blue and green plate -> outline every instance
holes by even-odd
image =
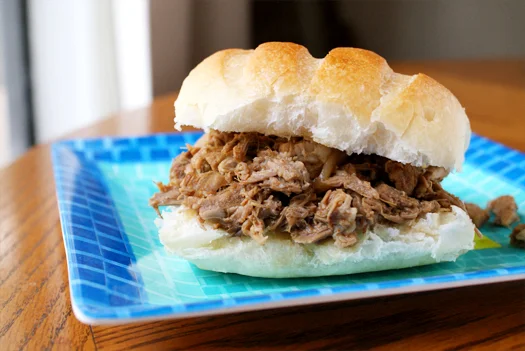
[[[63,141],[53,144],[52,152],[59,209],[67,258],[72,305],[78,319],[88,324],[121,323],[233,312],[387,295],[505,281],[525,279],[525,250],[509,246],[509,229],[486,224],[482,229],[485,238],[476,241],[476,249],[462,256],[455,262],[404,269],[344,276],[298,279],[264,279],[201,270],[183,259],[166,253],[159,241],[154,221],[157,213],[148,206],[148,199],[156,190],[153,180],[167,181],[171,161],[186,143],[192,144],[200,137],[200,133],[154,135],[142,137],[85,139]],[[443,183],[445,188],[465,201],[476,203],[484,207],[489,200],[503,194],[513,195],[520,208],[520,219],[525,220],[525,155],[482,137],[474,135],[467,153],[463,172],[450,175]]]

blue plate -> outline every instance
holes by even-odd
[[[509,229],[487,225],[482,230],[486,237],[476,242],[476,249],[460,257],[457,261],[407,269],[345,276],[299,279],[265,279],[203,271],[182,259],[166,253],[159,241],[154,221],[156,214],[148,205],[148,199],[156,190],[153,180],[167,181],[171,161],[186,143],[192,144],[200,137],[201,133],[186,133],[127,138],[83,139],[57,142],[53,145],[52,152],[59,207],[68,266],[70,287],[73,310],[78,319],[89,324],[118,323],[240,311],[341,300],[470,285],[525,278],[525,251],[508,246]],[[467,155],[467,160],[462,173],[450,175],[443,183],[445,188],[463,199],[484,206],[490,199],[503,194],[512,194],[520,207],[521,221],[525,216],[525,155],[474,134]]]

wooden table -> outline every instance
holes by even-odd
[[[38,145],[0,173],[0,349],[38,348],[89,349],[169,348],[174,349],[232,349],[243,348],[266,349],[338,349],[427,350],[470,349],[495,350],[504,349],[525,350],[525,281],[337,303],[162,322],[110,327],[106,326],[90,327],[76,321],[71,309],[66,265],[54,188],[49,145]],[[435,78],[453,91],[466,108],[474,131],[525,152],[525,60],[489,62],[419,62],[394,64],[394,68],[404,73],[424,72]],[[138,111],[121,113],[91,127],[76,132],[71,136],[133,135],[172,130],[173,94],[155,100],[150,107]]]

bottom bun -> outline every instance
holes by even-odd
[[[410,267],[445,261],[453,261],[460,255],[474,248],[474,226],[467,214],[454,205],[451,212],[431,213],[409,225],[391,227],[377,224],[372,231],[368,231],[355,246],[340,249],[331,239],[319,244],[304,245],[295,243],[288,236],[272,233],[268,234],[268,239],[263,246],[248,237],[233,237],[224,231],[213,229],[208,226],[203,227],[198,223],[195,212],[182,208],[172,207],[163,212],[163,218],[156,221],[159,231],[160,239],[168,251],[186,259],[202,269],[228,273],[236,273],[249,276],[275,278],[307,277],[349,274]]]

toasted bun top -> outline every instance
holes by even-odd
[[[353,48],[335,48],[323,59],[313,58],[305,47],[291,43],[270,42],[261,45],[254,50],[228,49],[213,54],[198,65],[184,81],[175,105],[175,123],[177,128],[185,124],[199,128],[241,132],[256,132],[287,137],[300,136],[311,139],[321,144],[351,153],[377,154],[401,162],[425,167],[430,165],[460,170],[470,138],[470,124],[462,106],[450,91],[424,74],[409,76],[393,72],[384,58],[370,51]]]

